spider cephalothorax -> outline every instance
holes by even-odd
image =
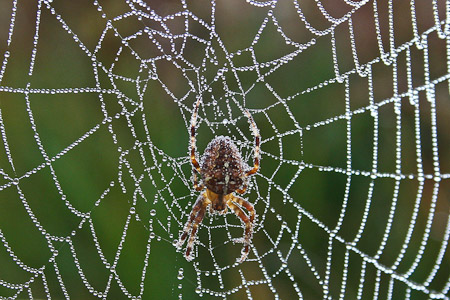
[[[209,205],[211,212],[225,213],[228,207],[233,210],[236,215],[242,220],[245,225],[245,229],[243,241],[244,245],[240,261],[245,260],[248,255],[253,231],[253,225],[255,217],[255,211],[253,205],[246,200],[233,194],[235,192],[242,194],[246,191],[248,177],[258,171],[259,167],[259,152],[260,136],[257,127],[248,111],[245,112],[251,123],[253,133],[255,137],[255,153],[254,166],[250,169],[243,160],[237,147],[229,137],[223,136],[219,136],[213,139],[207,146],[199,164],[196,158],[195,133],[197,114],[200,102],[200,98],[196,103],[192,117],[191,128],[191,140],[190,145],[191,161],[193,165],[194,179],[194,188],[199,191],[206,187],[206,191],[201,194],[194,205],[183,232],[177,244],[177,248],[181,248],[190,233],[190,237],[185,252],[186,259],[190,260],[194,257],[191,252],[195,239],[197,230],[199,225],[202,221],[206,210]],[[198,183],[198,173],[201,177],[201,184]],[[241,209],[244,208],[248,211],[249,216]]]

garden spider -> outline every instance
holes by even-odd
[[[204,217],[207,207],[210,206],[210,213],[218,212],[220,214],[226,213],[228,206],[240,218],[245,225],[244,237],[242,240],[244,245],[242,251],[240,262],[244,261],[247,257],[249,252],[252,235],[255,216],[255,211],[253,205],[246,200],[233,194],[234,191],[242,195],[246,190],[247,186],[248,176],[256,173],[259,168],[260,135],[255,123],[250,113],[246,110],[247,116],[251,124],[253,133],[255,137],[254,162],[253,168],[249,169],[248,165],[244,162],[237,147],[229,137],[225,136],[219,136],[214,138],[207,146],[199,164],[196,158],[196,146],[195,131],[198,111],[200,102],[200,97],[196,103],[191,122],[190,155],[193,167],[194,181],[194,187],[197,191],[201,191],[206,185],[206,191],[199,196],[193,207],[187,222],[176,246],[180,250],[189,234],[189,240],[186,247],[185,257],[189,261],[193,259],[192,249],[196,238],[197,229]],[[243,207],[250,213],[249,218],[242,208]],[[198,173],[201,177],[201,184],[198,183]]]

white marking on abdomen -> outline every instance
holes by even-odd
[[[225,177],[225,183],[224,190],[224,194],[228,194],[228,185],[230,176],[227,174]]]

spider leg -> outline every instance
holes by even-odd
[[[201,191],[204,187],[204,185],[202,184],[199,185],[198,181],[198,177],[197,173],[195,169],[193,169],[194,187],[195,190],[197,191]]]
[[[255,211],[254,207],[251,203],[244,199],[240,197],[236,196],[234,196],[232,200],[233,201],[237,203],[241,206],[245,208],[250,214],[250,222],[253,224],[255,217]]]
[[[241,188],[243,189],[239,189],[235,191],[240,194],[244,194],[247,188],[247,184],[243,184],[245,185]]]
[[[205,194],[201,194],[194,205],[190,214],[189,219],[186,223],[183,230],[183,234],[180,236],[179,240],[176,245],[177,249],[180,249],[184,243],[188,235],[191,230],[192,224],[198,212],[202,207],[203,206],[203,202],[205,199]]]
[[[189,261],[193,259],[193,256],[191,256],[191,253],[196,237],[197,230],[199,225],[202,221],[204,217],[207,205],[208,205],[207,201],[205,201],[202,206],[197,215],[192,226],[192,229],[189,240],[187,244],[185,255],[185,258]]]
[[[206,197],[206,193],[199,196],[196,202],[193,207],[188,220],[184,228],[183,233],[180,238],[176,245],[177,249],[180,249],[189,235],[190,237],[187,245],[186,250],[185,256],[188,261],[192,259],[190,255],[195,239],[198,226],[202,221],[204,216],[206,207],[211,202]]]
[[[253,229],[253,223],[255,216],[255,211],[253,205],[247,201],[242,198],[236,196],[232,196],[227,202],[227,204],[244,223],[245,224],[244,239],[243,241],[244,247],[242,251],[242,255],[239,261],[242,262],[247,258],[249,252],[250,246],[250,242],[252,237]],[[234,204],[237,203],[242,206],[246,208],[250,214],[250,218],[246,215],[242,209],[238,205]]]
[[[195,139],[196,125],[198,112],[200,101],[201,98],[199,97],[196,103],[193,114],[192,113],[191,124],[191,136],[190,141],[191,151],[190,156],[192,164],[196,171],[199,173],[201,172],[200,166],[196,158],[196,153],[195,155],[196,149],[196,137]]]
[[[257,126],[248,110],[246,110],[246,113],[252,127],[253,134],[255,137],[254,159],[254,165],[252,169],[246,172],[245,176],[249,176],[256,173],[257,172],[259,168],[260,154],[260,140],[261,138]]]

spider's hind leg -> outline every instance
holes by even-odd
[[[193,178],[194,184],[193,182],[194,189],[197,191],[201,191],[204,187],[204,185],[201,181],[199,185],[199,182],[196,169],[193,169]]]
[[[254,159],[254,164],[253,168],[246,172],[245,176],[249,176],[256,173],[258,171],[260,162],[260,145],[261,137],[258,129],[255,122],[254,122],[253,118],[248,110],[246,110],[246,113],[249,120],[251,124],[252,131],[255,138]]]
[[[194,168],[194,173],[195,171],[199,173],[201,172],[200,166],[196,157],[196,140],[195,136],[197,119],[199,106],[200,104],[200,100],[201,98],[199,97],[196,103],[191,119],[191,128],[190,149],[190,154],[191,162]]]

